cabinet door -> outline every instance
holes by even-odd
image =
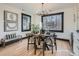
[[[74,46],[73,44],[74,55],[78,55],[79,57],[79,34],[78,33],[74,33],[74,44],[73,42]]]

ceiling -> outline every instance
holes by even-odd
[[[5,3],[8,5],[19,8],[25,11],[28,11],[26,10],[33,12],[35,12],[37,10],[41,10],[41,3]],[[44,8],[49,10],[52,11],[60,8],[64,8],[73,6],[73,3],[45,3],[44,6]]]

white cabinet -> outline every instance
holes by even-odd
[[[73,49],[74,55],[78,55],[79,57],[79,4],[77,4],[73,7],[75,7],[74,10],[74,21],[75,19],[74,26],[75,24],[74,28],[74,32],[73,41]]]
[[[74,33],[74,38],[73,47],[74,55],[78,55],[79,57],[79,33]]]

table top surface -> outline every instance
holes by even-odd
[[[53,37],[53,33],[52,35],[50,34],[51,35],[46,34],[42,34],[38,33],[39,34],[30,33],[25,34],[28,36],[33,36],[38,37],[36,36],[48,37]],[[56,34],[55,36],[57,36]]]

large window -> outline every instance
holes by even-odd
[[[64,26],[63,21],[64,17],[63,19],[64,13],[65,12],[59,12],[61,13],[51,14],[42,16],[42,28],[43,30],[47,30],[55,32],[63,32],[63,24]]]

